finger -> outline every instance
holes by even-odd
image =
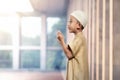
[[[57,31],[57,34],[61,34],[61,31]]]

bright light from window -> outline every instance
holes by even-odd
[[[18,27],[19,23],[18,18],[20,18],[16,15],[13,15],[9,16],[0,16],[0,44],[4,44],[7,45],[15,43],[16,45],[16,40],[15,39],[17,39],[18,33]],[[13,39],[14,36],[16,38]],[[13,40],[13,42],[10,41]]]
[[[30,0],[0,0],[0,13],[6,13],[19,12],[28,12],[33,11],[33,9],[29,1]]]
[[[57,23],[60,19],[56,17],[56,18],[49,17],[48,19],[47,17],[47,29],[49,34],[52,30],[52,26]]]
[[[0,17],[0,31],[7,32],[8,33],[15,34],[17,32],[15,32],[19,23],[18,22],[18,16],[16,15],[12,16],[2,17]]]
[[[39,17],[26,17],[22,18],[22,35],[26,37],[32,37],[33,38],[39,35],[40,35],[41,30],[40,32],[41,29],[41,18]]]

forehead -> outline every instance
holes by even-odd
[[[77,20],[75,17],[70,15],[70,20]]]

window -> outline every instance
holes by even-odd
[[[40,69],[40,50],[41,44],[40,46],[41,40],[40,41],[41,35],[41,18],[39,17],[22,17],[21,22],[21,27],[20,34],[21,32],[20,36],[21,34],[20,39],[20,48],[21,46],[20,53],[20,68],[23,69]]]
[[[47,70],[51,70],[49,71],[54,70],[64,70],[66,67],[66,59],[64,54],[58,42],[57,41],[56,34],[59,29],[63,34],[65,37],[66,39],[66,18],[65,17],[63,18],[49,17],[47,19],[47,50],[46,55],[47,53],[46,60],[46,64]]]
[[[21,45],[24,46],[28,45],[29,46],[40,46],[40,41],[41,27],[41,18],[39,17],[23,17],[21,21]]]
[[[7,16],[1,16],[0,19],[0,59],[0,69],[10,69],[30,70],[28,69],[36,70],[34,69],[41,70],[49,71],[64,70],[66,67],[66,59],[64,54],[58,42],[57,41],[55,32],[56,33],[59,29],[66,37],[66,20],[64,16],[64,18],[60,18],[50,17],[46,18],[47,26],[44,26],[44,23],[42,28],[42,18],[37,16],[38,17],[30,16],[22,16],[22,17],[18,15],[9,15]],[[46,20],[44,19],[43,19],[44,21]]]
[[[0,50],[0,68],[12,68],[12,51],[10,50]]]
[[[18,33],[16,31],[18,30],[16,30],[18,27],[18,21],[17,16],[0,16],[0,46],[4,45],[2,46],[9,45],[13,45],[13,40],[14,42],[13,36],[17,35],[14,33]]]
[[[21,56],[20,63],[20,68],[28,68],[26,69],[31,68],[31,69],[34,68],[32,69],[36,68],[34,69],[38,68],[39,70],[40,66],[40,51],[38,50],[21,50],[20,53],[20,58]]]
[[[58,50],[54,49],[52,50],[47,50],[47,53],[46,60],[47,58],[46,63],[47,69],[48,71],[55,70],[64,70],[66,67],[66,59],[64,54],[62,50]]]
[[[12,67],[13,61],[13,57],[14,43],[16,43],[15,40],[17,34],[17,30],[16,30],[18,27],[18,19],[16,18],[18,18],[15,14],[14,16],[12,15],[8,16],[0,16],[0,68],[4,69],[8,68],[11,69]]]

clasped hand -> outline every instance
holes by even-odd
[[[57,38],[59,42],[60,42],[64,41],[64,37],[62,33],[59,31],[57,33]]]

